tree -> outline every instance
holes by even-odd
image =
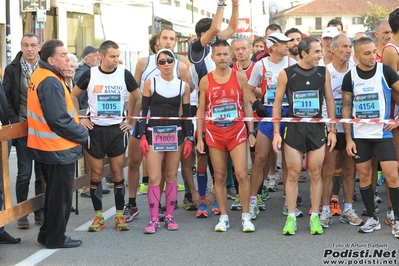
[[[363,14],[360,16],[362,17],[364,21],[363,25],[372,31],[375,29],[375,23],[382,19],[387,19],[389,15],[389,11],[386,10],[380,6],[369,1],[367,3],[370,8],[371,12]]]

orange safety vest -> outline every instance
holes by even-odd
[[[27,97],[27,118],[28,126],[27,147],[43,151],[50,151],[48,152],[60,151],[70,149],[79,146],[79,144],[62,137],[53,132],[48,125],[46,120],[44,117],[40,102],[37,93],[37,88],[44,79],[48,77],[54,77],[58,79],[62,85],[64,89],[66,105],[68,114],[78,123],[79,123],[78,115],[74,106],[69,92],[65,84],[64,80],[53,72],[47,69],[38,67],[32,75],[28,88]],[[44,88],[48,90],[53,88]]]

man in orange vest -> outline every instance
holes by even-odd
[[[82,242],[78,240],[74,240],[65,235],[67,223],[69,219],[75,173],[75,164],[82,152],[80,144],[87,142],[88,132],[84,127],[79,124],[79,119],[64,80],[63,72],[69,64],[68,52],[61,40],[49,40],[42,45],[42,55],[39,61],[39,66],[32,76],[28,87],[27,100],[27,113],[28,131],[27,144],[29,157],[42,163],[42,171],[46,186],[44,209],[44,222],[40,229],[37,241],[48,248],[71,248],[80,246]]]

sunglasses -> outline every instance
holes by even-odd
[[[169,58],[167,59],[162,59],[158,61],[158,64],[161,65],[165,65],[166,63],[170,64],[174,63],[175,60],[173,58]]]

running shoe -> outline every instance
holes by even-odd
[[[310,233],[313,235],[322,234],[323,232],[323,228],[320,223],[320,220],[318,215],[312,215],[309,222],[310,226]]]
[[[126,204],[125,207],[123,214],[127,223],[132,222],[134,218],[139,216],[139,211],[137,206],[135,207],[134,207],[130,204]]]
[[[140,193],[145,194],[148,192],[148,183],[147,185],[143,183],[142,184],[141,182],[140,187],[139,189]]]
[[[123,216],[115,216],[114,220],[115,222],[114,227],[119,231],[126,231],[130,230],[130,228],[127,224],[125,220],[125,217]]]
[[[375,207],[375,213],[378,213],[379,211],[379,206],[377,201],[375,199],[374,203]],[[361,214],[363,216],[369,216],[367,211],[368,210],[364,209]]]
[[[175,209],[179,208],[178,207],[178,201],[176,200],[174,208]],[[165,211],[166,211],[166,205],[164,205],[163,207],[162,205],[162,210]]]
[[[370,233],[374,231],[375,230],[380,230],[381,228],[381,226],[378,217],[376,219],[372,217],[370,218],[368,218],[366,222],[358,229],[358,232],[363,233]]]
[[[330,203],[330,207],[331,213],[333,216],[337,216],[342,214],[342,209],[341,211],[340,205],[337,199],[333,198],[334,199],[331,199]]]
[[[269,193],[267,186],[263,185],[262,187],[262,191],[260,192],[262,192],[261,196],[263,201],[266,201],[269,197],[270,196]]]
[[[151,220],[148,225],[148,226],[144,228],[144,234],[153,234],[158,230],[160,230],[160,224],[158,220]]]
[[[355,178],[355,182],[359,182],[360,178],[359,180],[359,176],[357,172],[356,173]]]
[[[215,232],[223,232],[227,231],[227,230],[229,227],[229,220],[227,215],[222,217],[219,217],[219,221],[217,225],[215,227]]]
[[[374,198],[374,202],[378,203],[382,203],[382,199],[377,195],[375,195]]]
[[[378,171],[377,174],[377,183],[376,181],[377,186],[379,186],[383,185],[384,181],[384,177],[385,178],[383,173],[382,171]]]
[[[303,217],[303,212],[301,211],[297,208],[295,208],[295,216],[298,217]],[[284,204],[283,211],[283,215],[288,215],[288,207],[285,205]]]
[[[298,181],[299,182],[305,182],[307,178],[304,174],[300,174]]]
[[[178,191],[185,191],[185,187],[184,184],[177,184],[178,188]]]
[[[259,214],[259,209],[257,205],[257,200],[250,200],[249,207],[249,212],[251,221],[252,220],[256,219],[258,214]]]
[[[394,214],[393,210],[389,210],[388,212],[387,210],[387,217],[385,221],[385,224],[392,226],[394,225],[395,221]]]
[[[242,220],[243,232],[253,232],[255,231],[255,227],[253,223],[252,224],[250,215],[246,214],[248,215],[242,216]]]
[[[273,174],[274,178],[275,182],[276,180],[277,185],[279,185],[283,184],[283,178],[279,173],[277,170],[274,175]]]
[[[172,216],[168,215],[166,215],[164,220],[165,224],[164,223],[165,228],[166,228],[171,231],[174,231],[179,229],[179,228],[178,224],[177,224]]]
[[[219,215],[220,214],[220,210],[217,202],[215,198],[212,205],[212,211],[215,215]]]
[[[162,209],[161,205],[159,205],[158,212],[158,220],[160,221],[164,221],[165,216],[164,214],[163,207]]]
[[[331,212],[327,211],[328,210],[323,210],[320,215],[320,225],[324,228],[328,228],[333,222],[332,216]]]
[[[354,209],[349,209],[347,210],[341,214],[340,221],[340,222],[344,223],[348,223],[351,225],[358,226],[363,224],[365,222],[360,218],[359,218]]]
[[[106,227],[105,221],[103,216],[95,216],[93,220],[92,219],[92,224],[89,226],[88,231],[89,232],[97,232],[101,230]]]
[[[203,203],[199,205],[198,208],[196,215],[196,218],[207,218],[208,216],[207,206],[202,202]]]
[[[183,202],[183,207],[184,209],[189,211],[193,210],[197,210],[197,206],[193,203],[192,196],[192,194],[190,193],[186,193]]]
[[[395,221],[392,226],[392,234],[393,234],[395,238],[399,238],[399,221]]]
[[[257,195],[257,205],[259,210],[262,211],[266,210],[266,206],[264,202],[261,197],[261,195]]]
[[[231,208],[229,209],[234,210],[241,210],[242,208],[241,200],[239,194],[238,195],[237,193],[236,198],[231,206]]]
[[[114,186],[114,183],[111,176],[107,176],[106,178],[105,176],[106,182],[106,187],[111,188],[115,187]]]
[[[274,176],[268,176],[268,191],[271,192],[276,192],[278,190],[278,186],[276,180]]]
[[[323,212],[322,211],[322,204],[320,201],[319,209],[319,213]],[[311,206],[310,206],[308,214],[311,215],[313,211]]]
[[[227,189],[227,199],[230,199],[235,200],[237,195],[236,190],[234,186],[229,186]]]
[[[295,231],[297,230],[297,225],[295,217],[291,216],[288,216],[282,233],[285,235],[295,235]]]

